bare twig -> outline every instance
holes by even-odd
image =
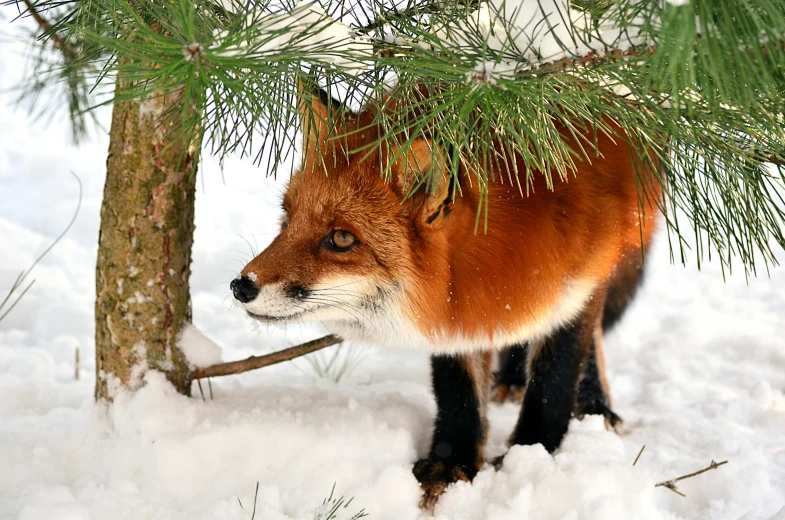
[[[24,289],[10,305],[0,317],[1,322],[13,309],[34,284],[35,282],[34,278]],[[21,282],[26,275],[24,271],[17,277],[17,279],[9,290],[5,298],[0,304],[0,311],[1,311],[10,298],[21,285]]]
[[[679,495],[683,497],[686,497],[686,495],[678,490],[674,482],[670,481],[666,481],[666,482],[659,483],[654,487],[660,486],[664,487]]]
[[[682,480],[688,479],[717,468],[728,463],[727,460],[718,463],[712,460],[709,466],[695,472],[678,477],[677,478],[655,484],[655,487],[664,487],[684,497],[685,495],[678,490],[676,483]]]
[[[257,480],[254,498],[254,503],[253,510],[251,518],[251,520],[254,520],[257,506],[258,493],[259,487],[259,483]]]
[[[206,401],[204,393],[201,382],[200,380],[197,380],[198,387],[202,398],[203,402],[207,402]]]
[[[262,356],[253,356],[243,360],[218,364],[197,369],[191,372],[191,380],[198,380],[203,378],[223,376],[241,373],[286,361],[305,355],[338,343],[342,341],[338,336],[330,335],[303,344]]]
[[[646,447],[646,445],[643,445],[637,455],[632,465],[634,467],[637,463]]]
[[[211,397],[211,400],[215,400],[214,399],[213,391],[210,378],[207,378],[208,385],[210,397]]]
[[[14,294],[23,284],[31,272],[36,266],[60,241],[70,229],[73,225],[81,208],[82,198],[82,184],[80,179],[74,172],[70,172],[76,179],[78,183],[79,191],[77,206],[75,211],[69,223],[65,228],[55,239],[33,262],[27,270],[21,272],[0,304],[0,322],[4,319],[19,302],[36,281],[32,280],[16,298],[12,302],[8,308],[3,312],[3,310]]]
[[[80,351],[79,347],[76,347],[75,352],[75,380],[79,380],[80,376]]]

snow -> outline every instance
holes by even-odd
[[[474,70],[467,75],[468,81],[477,85],[489,84],[495,86],[500,78],[505,78],[509,80],[514,78],[518,65],[514,63],[503,61],[499,63],[488,61],[482,61],[477,63]]]
[[[67,487],[63,486],[59,486],[40,494],[36,503],[26,504],[19,513],[18,520],[39,520],[45,518],[48,520],[90,520],[88,508],[78,502]]]
[[[178,347],[184,354],[189,364],[195,367],[204,367],[219,363],[221,362],[221,348],[215,343],[199,331],[196,327],[191,324],[186,324],[181,331],[177,343]]]
[[[140,389],[134,394],[119,393],[111,409],[93,404],[93,303],[96,244],[107,140],[103,137],[78,149],[68,145],[67,126],[61,120],[46,128],[10,106],[7,90],[20,70],[19,47],[4,42],[0,58],[0,216],[0,290],[8,286],[61,229],[72,213],[78,190],[68,171],[79,173],[86,189],[82,209],[73,229],[32,274],[37,283],[0,326],[0,519],[115,520],[250,519],[257,482],[256,517],[266,520],[313,520],[335,484],[335,496],[355,497],[338,518],[346,519],[365,508],[369,520],[413,520],[430,518],[418,511],[419,489],[411,465],[428,450],[435,405],[429,387],[427,354],[408,350],[370,349],[361,364],[337,382],[319,377],[305,359],[212,381],[214,400],[180,396],[157,371],[140,375]],[[572,422],[563,446],[553,458],[537,446],[512,448],[501,472],[485,467],[472,484],[460,483],[447,490],[433,516],[441,520],[640,519],[785,520],[785,268],[746,282],[740,271],[724,282],[718,264],[704,265],[703,269],[670,265],[666,236],[657,236],[643,290],[620,325],[603,342],[616,409],[625,420],[626,436],[606,432],[598,416]],[[224,361],[277,350],[321,335],[321,331],[303,326],[255,330],[241,311],[232,307],[229,283],[252,256],[244,236],[260,251],[277,234],[281,185],[244,160],[227,159],[223,184],[218,165],[208,159],[200,173],[192,282],[194,326],[222,346]],[[517,416],[515,405],[491,405],[488,456],[500,455]],[[678,485],[685,498],[653,484],[703,468],[713,459],[730,463]],[[194,332],[197,357],[215,352]],[[82,378],[74,380],[75,347],[81,348]],[[631,465],[643,445],[647,446],[636,466]]]

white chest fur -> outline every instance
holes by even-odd
[[[496,330],[491,334],[483,334],[468,336],[460,333],[456,334],[441,330],[433,330],[427,335],[413,322],[403,310],[404,303],[400,294],[396,291],[389,292],[381,305],[377,305],[373,313],[366,313],[367,319],[361,321],[344,319],[322,322],[330,331],[346,339],[374,343],[382,346],[425,349],[434,352],[452,353],[499,349],[518,343],[538,340],[551,334],[560,327],[575,319],[590,299],[597,284],[592,281],[578,281],[570,280],[565,283],[561,296],[549,310],[540,316],[522,317],[520,326],[514,330]]]

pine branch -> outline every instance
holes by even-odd
[[[338,336],[330,335],[263,356],[253,356],[243,360],[218,364],[193,370],[190,376],[192,380],[237,374],[294,359],[342,342]]]
[[[42,36],[48,36],[54,47],[60,51],[67,63],[75,62],[78,57],[76,50],[55,31],[53,25],[39,12],[34,3],[29,0],[23,0],[28,12],[37,23],[42,32]]]
[[[566,137],[586,134],[586,129],[615,136],[608,122],[615,121],[629,140],[635,160],[663,172],[668,197],[661,208],[668,213],[667,226],[677,235],[680,259],[695,255],[699,263],[712,254],[726,267],[736,261],[754,273],[756,258],[768,266],[776,263],[772,244],[785,244],[785,211],[779,201],[783,177],[771,174],[768,162],[785,166],[782,93],[785,88],[785,15],[780,0],[691,0],[681,3],[634,0],[574,0],[578,12],[532,4],[522,20],[475,0],[406,0],[394,8],[379,0],[365,0],[332,9],[332,14],[303,1],[286,9],[278,4],[233,2],[233,15],[198,2],[76,1],[72,11],[52,25],[64,42],[78,43],[82,63],[92,63],[100,72],[97,79],[120,72],[133,80],[117,92],[118,99],[131,99],[186,86],[177,109],[204,116],[188,118],[187,125],[203,129],[206,143],[219,157],[235,151],[269,157],[268,171],[274,171],[295,145],[297,130],[295,77],[307,67],[321,84],[336,85],[339,92],[349,92],[349,106],[382,99],[391,79],[398,84],[397,93],[429,90],[430,100],[404,99],[418,115],[409,118],[379,110],[380,141],[366,146],[387,146],[403,135],[427,130],[471,163],[484,164],[494,160],[493,135],[504,134],[523,159],[519,167],[504,178],[524,191],[533,174],[562,179],[576,172],[577,163],[597,157],[595,143],[587,137],[572,150]],[[62,5],[56,0],[25,0],[41,10]],[[482,187],[489,181],[486,169],[476,173]],[[160,31],[151,30],[150,21],[160,23]],[[676,222],[681,214],[688,225]]]
[[[785,157],[781,156],[771,155],[767,155],[769,156],[764,156],[759,159],[763,162],[768,163],[781,167],[785,167]]]

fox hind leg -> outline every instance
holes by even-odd
[[[623,434],[623,419],[612,410],[611,396],[605,372],[605,366],[601,340],[602,330],[598,327],[595,331],[591,347],[591,352],[586,361],[583,373],[579,386],[575,411],[576,416],[581,419],[586,415],[602,415],[605,420],[606,429],[612,430],[619,434]]]
[[[511,438],[511,444],[521,444],[525,445],[542,444],[551,453],[560,445],[576,406],[580,381],[586,363],[591,354],[594,332],[601,316],[604,293],[595,295],[579,316],[572,322],[560,328],[529,352],[529,365],[528,382],[519,419]]]
[[[450,484],[459,480],[471,481],[484,463],[484,450],[487,433],[486,407],[490,388],[490,353],[447,356],[436,355],[431,357],[432,383],[437,405],[437,414],[433,434],[432,444],[428,457],[417,462],[414,466],[413,472],[424,491],[420,507],[431,511],[439,497]]]
[[[605,419],[606,427],[618,433],[623,433],[623,419],[613,411],[610,391],[605,374],[605,365],[601,342],[602,330],[597,329],[581,378],[574,413],[579,419],[587,415],[602,415]],[[527,373],[528,343],[514,345],[498,354],[499,369],[493,374],[493,387],[491,395],[492,400],[499,403],[510,402],[522,402],[526,391]],[[538,344],[533,348],[539,348]]]
[[[623,420],[611,409],[612,403],[610,389],[607,381],[602,343],[603,335],[612,329],[621,319],[630,303],[634,298],[645,274],[644,264],[645,254],[638,250],[629,251],[618,266],[609,284],[601,320],[595,328],[591,354],[586,364],[579,389],[576,410],[577,417],[588,415],[604,415],[606,427],[623,434]]]
[[[493,375],[493,387],[491,395],[493,401],[500,403],[507,402],[521,402],[526,389],[527,375],[528,343],[516,344],[501,351],[498,355],[499,368]]]

